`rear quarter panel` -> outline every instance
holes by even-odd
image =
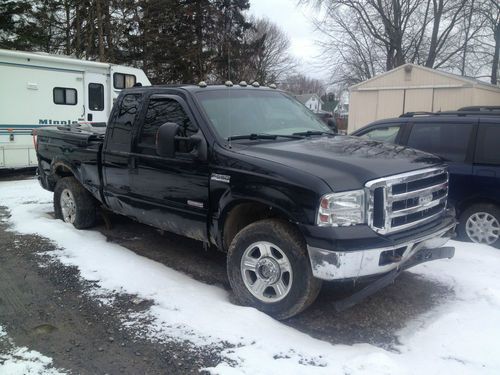
[[[100,153],[102,146],[102,141],[89,141],[88,136],[84,137],[80,135],[66,134],[63,131],[55,129],[44,129],[38,133],[37,140],[38,147],[37,152],[39,164],[39,172],[42,177],[46,176],[48,190],[53,190],[58,178],[61,173],[66,174],[68,170],[75,178],[98,199],[101,201],[100,192],[101,185],[100,164]]]

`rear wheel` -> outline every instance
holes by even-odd
[[[313,277],[305,243],[296,229],[288,223],[279,220],[269,219],[253,223],[241,230],[232,241],[227,258],[228,276],[236,299],[240,304],[252,306],[278,319],[285,319],[297,314],[306,308],[316,299],[321,287],[321,280]]]
[[[497,205],[489,204],[475,204],[464,211],[460,216],[458,229],[459,235],[464,240],[496,246],[500,246],[500,210]]]
[[[82,229],[90,227],[94,225],[96,220],[96,211],[97,207],[95,199],[92,196],[74,177],[66,177],[59,180],[56,185],[54,192],[54,209],[56,217],[57,218],[71,224],[78,229]]]

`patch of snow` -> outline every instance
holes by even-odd
[[[65,374],[62,370],[53,368],[52,359],[43,355],[39,352],[30,350],[25,347],[16,347],[3,328],[0,325],[0,339],[2,346],[6,348],[6,351],[0,353],[0,374],[11,375],[61,375]]]
[[[187,340],[198,346],[222,346],[225,341],[233,347],[221,350],[222,362],[210,371],[215,374],[261,374],[275,373],[298,374],[328,374],[337,373],[360,374],[496,374],[500,373],[500,343],[497,336],[500,331],[500,279],[497,275],[500,268],[500,251],[481,245],[450,242],[456,249],[455,259],[434,261],[415,267],[410,271],[455,289],[454,299],[443,300],[440,307],[418,318],[399,333],[399,353],[388,351],[369,344],[334,345],[311,337],[283,324],[252,308],[237,306],[230,303],[227,292],[219,287],[206,285],[150,259],[144,258],[121,246],[107,242],[105,237],[95,231],[78,231],[70,225],[51,218],[52,204],[47,202],[52,194],[38,187],[34,181],[0,182],[1,204],[10,208],[12,229],[21,233],[35,233],[53,240],[61,250],[52,252],[62,263],[77,266],[84,279],[96,281],[99,296],[109,295],[113,290],[137,296],[138,300],[150,300],[154,303],[147,311],[154,321],[143,328],[154,340]],[[138,316],[123,325],[135,327],[134,320],[140,321],[142,317]]]

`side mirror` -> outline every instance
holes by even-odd
[[[168,122],[162,125],[161,125],[157,132],[156,137],[156,151],[159,156],[172,158],[175,157],[175,152],[176,148],[175,143],[175,138],[177,135],[180,127],[177,123]]]

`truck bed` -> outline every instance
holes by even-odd
[[[68,175],[73,174],[97,199],[101,201],[101,196],[100,192],[101,182],[100,166],[101,162],[101,152],[105,134],[105,127],[94,127],[84,125],[80,126],[68,126],[48,127],[37,130],[37,137],[39,164],[38,172],[41,184],[47,189],[53,191],[55,186],[55,182],[51,177],[51,172],[62,168],[66,169],[68,165],[72,169],[68,171]]]

